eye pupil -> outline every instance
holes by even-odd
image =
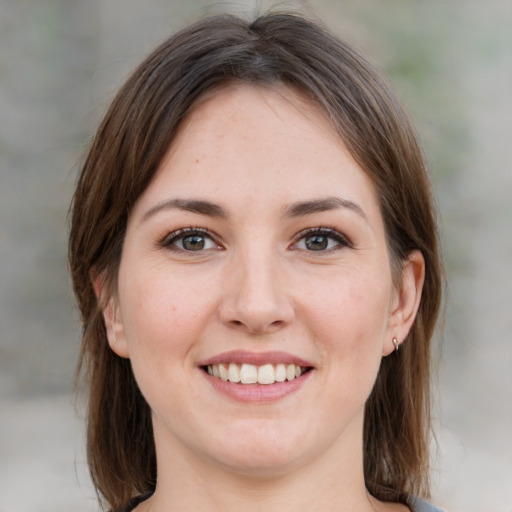
[[[182,241],[183,247],[184,249],[193,251],[196,250],[202,250],[205,245],[205,238],[200,235],[189,235],[191,236],[184,237]]]
[[[310,235],[305,240],[305,244],[308,250],[317,251],[326,249],[328,246],[328,237],[323,235]]]

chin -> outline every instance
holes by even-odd
[[[282,423],[275,425],[267,425],[263,422],[249,434],[249,428],[242,429],[239,436],[232,432],[216,445],[222,447],[221,451],[216,451],[211,455],[222,466],[235,472],[252,476],[270,477],[285,474],[299,464],[302,459],[307,458],[307,448],[309,444],[304,433],[293,431],[293,429],[286,429]]]
[[[265,450],[251,450],[242,457],[239,454],[231,456],[222,455],[221,460],[217,459],[217,463],[229,471],[241,475],[249,476],[252,478],[275,478],[289,473],[296,467],[300,465],[301,456],[296,453],[292,454],[273,450],[263,451]]]

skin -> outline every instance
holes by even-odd
[[[104,310],[111,348],[121,357],[130,358],[138,384],[152,410],[158,463],[158,480],[155,495],[136,510],[168,511],[345,510],[408,510],[402,505],[377,502],[365,489],[362,460],[362,431],[364,406],[376,378],[381,358],[394,352],[393,337],[403,341],[411,326],[419,303],[424,272],[423,257],[414,251],[404,264],[400,288],[393,284],[382,216],[371,180],[358,166],[321,110],[291,89],[238,86],[218,90],[195,107],[182,126],[152,182],[138,200],[129,219],[119,273],[118,289]],[[278,351],[302,358],[313,368],[297,390],[278,400],[240,402],[217,391],[199,365],[215,355],[234,350],[252,354]],[[336,205],[323,203],[323,211],[306,212],[295,204],[341,197]],[[174,200],[203,200],[218,206],[189,212],[190,204]],[[204,230],[182,237],[176,230],[192,228]],[[313,227],[333,230],[327,233],[303,234]]]

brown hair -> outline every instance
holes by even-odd
[[[412,250],[421,250],[427,267],[421,303],[414,325],[400,351],[384,359],[366,409],[364,432],[364,466],[366,486],[378,500],[407,502],[411,495],[428,496],[430,417],[430,343],[441,299],[441,268],[429,180],[413,126],[383,78],[357,53],[318,24],[296,15],[276,13],[262,16],[251,22],[228,15],[206,18],[182,30],[157,48],[132,74],[113,101],[96,134],[79,177],[72,206],[69,257],[72,279],[83,322],[83,340],[79,368],[86,369],[90,384],[88,427],[88,457],[92,478],[100,496],[115,508],[137,494],[153,491],[156,484],[156,462],[150,411],[134,380],[129,360],[120,358],[109,349],[100,301],[96,297],[90,277],[102,275],[107,295],[114,292],[127,221],[135,201],[147,187],[184,117],[203,94],[232,81],[264,85],[283,84],[296,88],[317,103],[327,113],[353,157],[369,175],[377,191],[386,230],[394,278],[399,284],[401,264]]]

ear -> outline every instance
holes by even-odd
[[[410,252],[407,259],[403,264],[401,280],[400,286],[393,300],[388,326],[388,331],[386,339],[383,346],[383,356],[387,356],[395,350],[395,346],[392,338],[396,338],[399,344],[403,342],[407,336],[416,317],[421,298],[425,274],[425,262],[422,253],[417,250]]]
[[[119,305],[116,297],[112,295],[109,296],[105,284],[105,280],[103,274],[91,276],[91,278],[94,290],[99,304],[102,310],[108,342],[110,347],[114,353],[123,358],[129,358],[129,352],[125,337],[125,332]]]

